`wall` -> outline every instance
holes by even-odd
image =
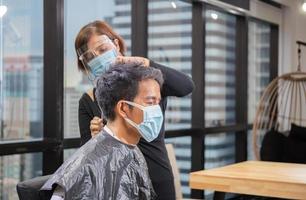
[[[279,37],[279,74],[288,73],[286,72],[296,71],[297,67],[297,48],[296,41],[299,40],[306,42],[306,13],[301,10],[302,0],[276,0],[274,1],[283,5],[281,9],[268,5],[257,0],[251,0],[250,9],[250,15],[279,25],[280,34]],[[302,47],[302,71],[306,71],[306,47]]]
[[[283,37],[282,39],[284,43],[283,54],[283,59],[282,61],[284,65],[282,69],[284,72],[293,71],[297,70],[297,49],[296,40],[300,40],[306,43],[306,12],[303,12],[301,8],[302,1],[294,0],[282,0],[282,3],[287,6],[284,6],[283,19]],[[302,67],[302,71],[306,71],[306,47],[302,47],[302,61],[301,59]]]

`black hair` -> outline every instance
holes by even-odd
[[[110,67],[110,69],[100,76],[97,82],[95,95],[97,100],[98,104],[102,110],[103,117],[107,120],[115,120],[115,114],[114,109],[119,100],[133,101],[136,96],[138,92],[139,82],[143,80],[150,79],[157,81],[161,89],[164,80],[161,71],[152,67],[147,67],[140,65],[126,65],[118,64]]]

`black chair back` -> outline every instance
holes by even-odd
[[[52,192],[53,191],[47,192],[41,192],[40,189],[43,185],[51,176],[52,175],[48,175],[46,176],[42,176],[38,177],[18,183],[16,187],[17,187],[17,192],[20,200],[46,200],[51,198]]]

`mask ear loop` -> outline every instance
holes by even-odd
[[[94,92],[93,96],[94,94],[94,98],[97,103],[98,107],[98,109],[99,109],[101,114],[100,118],[102,119],[103,126],[107,124],[107,122],[103,114],[103,111],[96,99],[96,96]]]
[[[103,119],[104,119],[103,113],[102,109],[98,103],[97,104],[101,114],[100,118]]]
[[[143,115],[143,119],[144,121],[144,117],[145,107],[136,103],[129,101],[124,100],[123,102],[129,105],[129,106],[133,106],[141,110],[142,110]],[[131,125],[137,129],[139,131],[137,127],[139,124],[136,123],[127,117],[126,116],[125,120],[129,121]]]
[[[126,99],[124,102],[130,105],[138,108],[143,111],[145,110],[145,106],[140,105],[136,103],[130,101],[126,101]]]
[[[139,133],[141,135],[140,131],[138,127],[138,124],[137,124],[133,121],[130,119],[128,118],[130,117],[124,117],[125,121],[131,126],[136,129]],[[135,106],[133,105],[128,101],[122,101],[125,103],[129,106]]]
[[[94,80],[95,82],[95,78],[93,74],[87,70],[86,69],[87,73],[87,77],[90,82],[91,82],[94,87],[95,87]]]

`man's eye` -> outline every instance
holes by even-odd
[[[146,104],[149,106],[154,105],[154,102],[147,102]]]

